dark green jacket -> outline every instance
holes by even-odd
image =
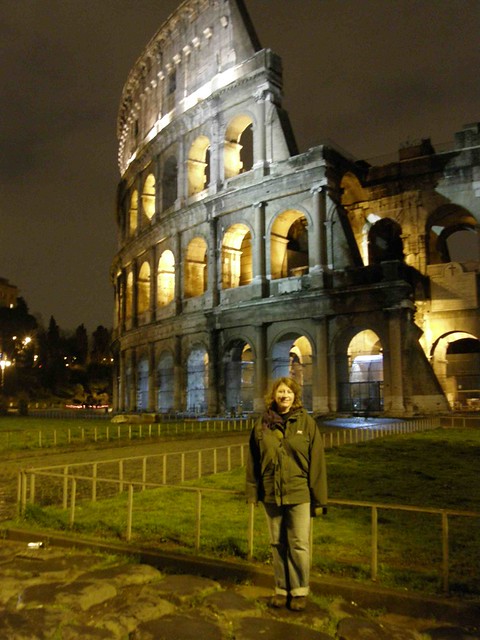
[[[280,506],[310,502],[313,509],[327,504],[327,490],[326,467],[322,436],[313,418],[303,409],[298,409],[288,417],[284,430],[277,428],[270,428],[264,424],[264,418],[260,417],[253,428],[250,436],[246,475],[246,489],[247,501],[274,503]]]

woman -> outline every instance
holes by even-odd
[[[326,513],[327,495],[326,469],[322,436],[314,420],[302,406],[300,387],[292,378],[282,377],[273,382],[271,391],[266,397],[266,410],[251,431],[247,464],[246,490],[248,502],[262,502],[265,510],[273,556],[273,563],[275,582],[275,593],[270,602],[270,606],[281,607],[289,605],[292,610],[301,611],[305,609],[309,587],[310,559],[310,518],[320,512]]]

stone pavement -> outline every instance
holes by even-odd
[[[425,599],[396,592],[318,579],[312,580],[312,594],[305,612],[299,613],[286,609],[272,610],[267,605],[270,594],[271,573],[263,568],[247,572],[238,565],[170,555],[156,555],[139,551],[136,556],[120,553],[122,548],[98,551],[85,547],[66,548],[48,540],[41,548],[32,548],[18,533],[15,540],[0,539],[0,640],[259,640],[282,640],[292,637],[299,640],[480,640],[480,608],[438,599]]]

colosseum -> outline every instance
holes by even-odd
[[[282,106],[282,67],[280,57],[260,45],[243,0],[185,0],[158,30],[132,68],[122,92],[117,125],[120,180],[117,197],[118,250],[110,270],[115,293],[114,351],[115,355],[114,407],[116,411],[206,415],[242,414],[262,409],[266,386],[275,376],[290,375],[302,383],[305,406],[316,415],[363,412],[394,416],[405,416],[479,407],[480,399],[480,356],[478,303],[480,184],[479,124],[465,125],[448,148],[434,149],[429,139],[402,147],[392,161],[377,167],[349,156],[330,143],[298,152],[288,116]]]

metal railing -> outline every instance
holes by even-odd
[[[108,442],[123,440],[134,440],[149,439],[173,435],[185,435],[199,433],[214,433],[249,430],[253,424],[252,419],[213,419],[209,420],[185,420],[172,422],[144,423],[103,423],[55,428],[45,428],[22,430],[0,430],[0,449],[25,448],[45,448],[61,446],[71,446],[77,444]]]
[[[154,489],[165,488],[196,493],[194,549],[198,553],[201,547],[202,513],[202,497],[208,493],[222,494],[226,497],[243,496],[242,492],[178,485],[188,480],[200,479],[204,476],[244,466],[247,443],[235,445],[120,458],[33,469],[23,469],[19,472],[17,495],[20,517],[26,513],[27,505],[45,502],[61,504],[63,509],[68,512],[68,526],[73,527],[76,521],[76,510],[80,500],[95,502],[100,498],[109,497],[126,491],[128,495],[124,521],[124,536],[127,541],[131,541],[134,524],[134,493]],[[425,514],[439,517],[441,522],[440,546],[442,559],[440,573],[443,591],[447,592],[449,588],[450,563],[449,556],[449,518],[454,516],[464,518],[480,518],[480,512],[423,507],[408,505],[334,499],[329,501],[329,505],[342,508],[361,508],[370,510],[370,576],[373,581],[378,580],[379,554],[379,511],[384,510]],[[388,428],[347,430],[324,434],[326,447],[359,442],[392,434],[403,434],[435,427],[436,423],[421,420],[407,423],[390,424]],[[248,510],[248,521],[246,525],[247,558],[254,559],[254,509],[252,504]]]

